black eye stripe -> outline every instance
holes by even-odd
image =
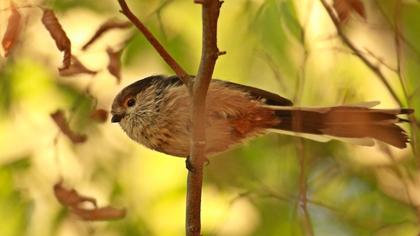
[[[130,107],[134,106],[136,101],[135,100],[134,98],[130,98],[127,102],[127,106]]]

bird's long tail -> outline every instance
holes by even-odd
[[[405,131],[396,124],[406,120],[397,116],[401,114],[409,114],[414,111],[411,109],[375,109],[357,106],[336,106],[338,107],[318,108],[305,108],[283,107],[272,107],[276,115],[279,119],[280,123],[272,128],[276,131],[285,131],[299,134],[300,133],[321,136],[326,136],[349,139],[361,139],[372,138],[389,144],[399,148],[405,148],[408,141],[408,137]]]

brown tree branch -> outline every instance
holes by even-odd
[[[190,159],[189,159],[194,171],[189,171],[187,179],[186,214],[186,236],[199,236],[201,231],[201,202],[203,173],[203,167],[206,160],[205,150],[206,146],[206,138],[205,133],[206,121],[206,109],[205,105],[207,92],[212,76],[216,61],[220,53],[217,47],[217,24],[220,8],[222,3],[218,0],[205,0],[199,1],[197,0],[194,2],[202,5],[202,51],[200,64],[193,88],[191,111],[192,126]]]
[[[156,50],[162,58],[189,88],[191,84],[190,77],[188,74],[175,60],[159,42],[154,36],[136,16],[132,13],[127,4],[125,0],[118,0],[119,4],[120,4],[121,8],[120,12],[126,16],[137,28],[146,38],[149,42]]]
[[[184,82],[189,89],[192,101],[191,106],[191,119],[192,123],[191,142],[191,151],[189,161],[193,168],[188,174],[187,185],[186,214],[186,235],[191,236],[199,236],[201,231],[201,201],[203,174],[203,167],[206,160],[205,149],[206,145],[205,130],[205,104],[207,92],[210,83],[217,58],[224,53],[219,51],[217,47],[217,24],[220,8],[222,3],[218,0],[197,0],[194,2],[202,5],[203,38],[202,55],[198,73],[195,79],[191,81],[190,77],[181,67],[169,54],[152,34],[144,25],[130,10],[124,0],[118,0],[121,7],[121,12],[138,28],[166,62]]]
[[[334,25],[336,29],[338,35],[343,43],[352,50],[357,57],[379,78],[382,83],[387,89],[393,98],[399,105],[399,106],[403,106],[402,102],[392,87],[388,82],[385,76],[382,72],[379,67],[374,64],[368,59],[365,56],[351,41],[343,31],[340,25],[340,21],[339,20],[336,16],[333,9],[328,4],[325,0],[320,0],[322,4],[326,10]]]

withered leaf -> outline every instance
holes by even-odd
[[[75,133],[75,132],[71,130],[62,110],[57,110],[57,111],[51,114],[51,116],[54,121],[64,135],[65,135],[74,143],[82,143],[86,141],[87,140],[87,136],[83,134]]]
[[[79,194],[76,190],[72,189],[68,189],[63,186],[61,181],[53,185],[54,193],[58,201],[64,206],[69,208],[72,213],[78,216],[83,220],[89,221],[93,221],[114,220],[123,218],[126,214],[126,209],[119,209],[108,206],[98,208],[96,204],[96,199],[90,197],[86,197]],[[92,209],[83,208],[82,203],[87,202],[92,203],[93,207]]]
[[[347,21],[349,17],[352,12],[353,11],[357,12],[362,18],[366,19],[366,15],[364,6],[362,1],[360,0],[334,0],[334,2],[333,6],[338,15],[340,22],[343,23]]]
[[[120,83],[121,81],[121,68],[120,57],[123,49],[116,51],[115,52],[112,48],[108,47],[107,50],[106,49],[109,59],[109,63],[107,67],[108,71],[117,79],[117,83]]]
[[[94,120],[98,122],[103,123],[107,121],[108,115],[108,111],[107,111],[103,109],[97,109],[92,112],[91,111],[90,117]]]
[[[89,69],[84,66],[76,57],[72,55],[71,58],[71,63],[69,67],[67,68],[60,68],[59,70],[59,74],[62,76],[71,76],[79,74],[87,74],[94,75],[98,72]]]
[[[51,9],[44,9],[42,18],[42,22],[45,27],[48,31],[55,42],[57,47],[60,51],[64,52],[63,65],[61,69],[65,69],[69,67],[70,67],[71,61],[71,42],[60,24],[54,13]]]
[[[7,28],[2,40],[2,45],[5,52],[5,57],[7,57],[17,41],[20,33],[20,28],[21,16],[20,14],[12,4],[11,10],[11,14],[8,19],[8,21]]]
[[[96,199],[79,195],[74,189],[68,189],[64,188],[61,181],[57,183],[56,183],[53,188],[54,189],[54,193],[57,199],[62,205],[70,207],[77,207],[82,203],[86,202],[90,202],[95,208],[97,207],[96,200]]]
[[[109,19],[100,26],[96,31],[94,35],[90,38],[88,42],[86,42],[82,48],[82,50],[86,50],[95,42],[105,33],[110,30],[115,29],[124,29],[130,27],[132,24],[130,22],[126,21],[123,22],[114,20],[115,19]]]
[[[74,213],[82,219],[86,221],[98,221],[111,220],[115,220],[123,218],[126,214],[126,210],[124,209],[119,209],[108,206],[107,207],[103,207],[99,208],[91,209],[73,208],[72,211]]]

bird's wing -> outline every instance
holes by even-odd
[[[231,87],[239,89],[243,91],[248,92],[249,95],[256,99],[265,99],[265,103],[268,105],[279,106],[292,106],[293,104],[291,101],[277,94],[260,89],[253,87],[245,85],[243,85],[231,82],[218,80],[214,79],[216,81],[220,81]]]
[[[292,106],[293,104],[291,101],[277,94],[260,89],[253,87],[232,82],[216,79],[212,79],[212,82],[219,82],[223,83],[228,86],[233,88],[242,90],[242,91],[246,92],[252,97],[256,99],[265,99],[265,103],[268,105],[279,106]],[[163,79],[162,83],[168,84],[173,84],[178,86],[182,85],[182,81],[176,76],[170,76]]]

